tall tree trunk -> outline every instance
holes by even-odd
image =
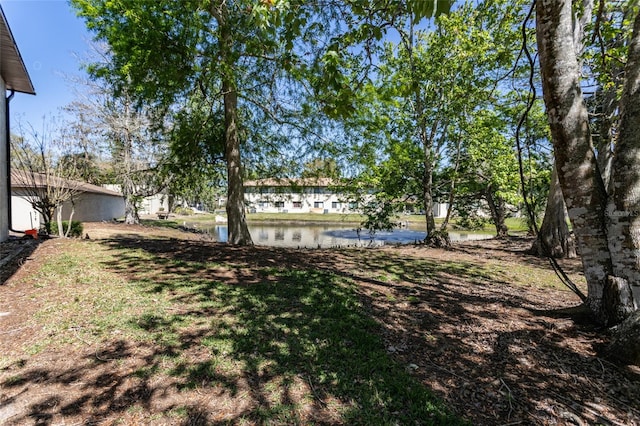
[[[227,21],[226,10],[226,5],[222,4],[218,16],[219,29],[220,33],[221,57],[223,64],[222,86],[224,106],[225,134],[225,157],[227,169],[227,182],[228,188],[226,209],[228,224],[228,243],[235,245],[254,245],[246,221],[240,145],[238,130],[237,103],[237,93],[233,71],[234,59],[232,54],[233,40],[233,35]]]
[[[129,127],[129,122],[131,115],[128,96],[124,106],[124,122],[121,130],[122,146],[122,166],[124,170],[122,181],[122,189],[125,205],[125,224],[131,225],[140,223],[138,212],[136,204],[137,201],[135,196],[137,188],[133,178],[133,143]]]
[[[607,279],[611,275],[612,267],[607,241],[605,219],[606,192],[597,164],[591,141],[587,111],[580,87],[580,71],[574,43],[572,8],[572,0],[538,0],[536,4],[536,28],[544,96],[556,159],[558,175],[582,260],[585,277],[588,285],[587,304],[600,321],[608,323],[608,314],[603,307],[603,295]]]
[[[125,160],[124,166],[126,171],[123,177],[122,186],[122,190],[125,206],[125,217],[124,222],[129,225],[134,224],[139,224],[140,221],[136,204],[135,189],[135,185],[131,177],[130,162]]]
[[[435,165],[436,157],[434,150],[434,145],[435,137],[440,121],[439,117],[431,117],[432,122],[430,132],[427,128],[427,117],[424,110],[423,97],[420,87],[419,76],[416,69],[414,51],[414,23],[411,17],[408,37],[403,38],[406,47],[409,52],[409,63],[411,70],[411,76],[413,89],[414,103],[414,116],[418,133],[418,138],[423,150],[423,159],[424,173],[422,177],[422,185],[423,205],[425,214],[426,230],[425,244],[430,246],[443,247],[450,246],[450,241],[446,228],[439,231],[436,228],[435,219],[433,211],[433,173]]]
[[[437,148],[435,142],[438,128],[446,128],[446,124],[441,126],[441,121],[439,117],[435,117],[428,132],[427,131],[426,119],[425,114],[421,112],[419,124],[420,132],[420,138],[422,143],[423,153],[424,174],[422,183],[427,235],[424,244],[437,247],[446,247],[450,246],[450,239],[446,229],[437,230],[433,209],[433,175],[436,164],[436,156]],[[423,111],[421,102],[417,102],[420,111]]]
[[[530,252],[538,256],[548,256],[558,258],[576,258],[576,253],[575,242],[570,232],[566,219],[566,209],[564,199],[558,178],[555,162],[552,171],[550,187],[545,210],[544,218],[536,239],[531,247]]]
[[[225,156],[227,165],[228,189],[226,209],[228,221],[228,243],[236,245],[252,245],[253,242],[246,223],[243,181],[241,171],[241,165],[240,146],[237,128],[237,95],[233,87],[226,82],[223,84],[224,98],[225,120]]]
[[[594,143],[597,153],[597,160],[607,192],[610,190],[610,178],[612,174],[613,152],[612,147],[614,144],[614,139],[613,135],[614,129],[614,125],[613,118],[618,110],[617,94],[615,88],[609,88],[596,93],[597,111],[598,116],[595,121],[595,131],[597,135],[595,138]]]
[[[508,237],[508,228],[505,223],[506,217],[506,205],[504,200],[499,196],[495,194],[490,184],[485,190],[485,197],[488,204],[492,219],[496,229],[496,238],[504,238]]]
[[[625,73],[625,85],[620,103],[621,107],[620,130],[612,165],[611,194],[607,209],[608,221],[608,239],[613,268],[613,277],[608,282],[611,293],[604,296],[605,308],[611,318],[611,322],[616,323],[623,320],[640,307],[640,139],[640,12],[635,19],[632,38],[630,42]]]
[[[433,147],[434,133],[433,128],[430,135],[427,131],[427,125],[422,102],[422,95],[420,92],[419,85],[416,81],[415,86],[415,98],[416,112],[415,110],[416,121],[418,125],[419,137],[423,150],[423,158],[424,174],[422,178],[423,204],[425,215],[427,236],[425,242],[430,243],[436,236],[436,228],[433,210],[433,173],[435,158]],[[412,78],[417,78],[416,71],[412,70]],[[437,126],[438,119],[436,118],[432,126]],[[413,49],[410,57],[413,62]],[[414,67],[412,61],[412,68]]]

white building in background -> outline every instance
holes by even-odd
[[[305,178],[303,179],[266,179],[244,182],[246,207],[252,212],[283,213],[359,213],[359,205],[345,193],[341,191],[331,178]]]
[[[169,211],[169,198],[167,194],[160,193],[145,197],[140,204],[139,209],[139,214],[151,215],[156,213],[160,211]]]
[[[361,206],[345,192],[330,178],[306,178],[302,179],[265,179],[245,182],[245,201],[250,212],[279,213],[361,213]],[[434,203],[433,210],[435,218],[442,218],[446,216],[448,203]]]
[[[10,102],[15,92],[18,92],[35,95],[35,91],[1,6],[0,7],[0,93],[4,94],[0,105],[0,242],[7,240],[10,228],[15,228],[11,222],[12,200],[10,196],[10,160],[7,156],[7,146],[10,140],[10,127],[9,123],[10,111]],[[5,95],[6,91],[10,91],[9,96]]]
[[[83,222],[90,222],[111,221],[124,216],[124,199],[120,193],[98,186],[78,181],[59,179],[54,179],[55,184],[72,188],[75,193],[73,206],[70,201],[65,203],[62,208],[62,220],[68,220],[73,207],[73,214],[72,220]],[[45,189],[45,180],[44,175],[40,175],[13,171],[11,177],[12,223],[14,230],[23,231],[30,229],[39,229],[42,222],[41,216],[32,206],[31,202],[38,197],[37,193]]]
[[[169,195],[163,192],[143,197],[138,206],[138,213],[141,215],[152,215],[157,213],[160,211],[169,211]],[[121,185],[117,184],[107,184],[102,186],[112,191],[122,194]]]

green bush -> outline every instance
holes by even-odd
[[[475,214],[471,214],[467,215],[462,215],[458,218],[456,223],[457,227],[466,230],[479,230],[483,229],[486,224],[490,222],[488,219]]]
[[[71,228],[69,232],[69,237],[82,237],[83,233],[83,224],[79,221],[71,221]],[[58,225],[57,221],[55,221],[50,223],[50,233],[53,235],[58,235]],[[63,229],[63,233],[65,233],[69,227],[69,221],[62,221]]]
[[[179,206],[174,209],[174,213],[178,215],[191,215],[193,214],[193,210],[192,209],[187,207],[183,207]]]

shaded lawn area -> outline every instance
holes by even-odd
[[[639,370],[615,364],[599,353],[607,337],[579,317],[565,315],[558,309],[576,306],[575,297],[558,285],[546,262],[522,255],[522,241],[460,243],[452,250],[427,250],[417,247],[301,251],[261,247],[238,248],[197,240],[198,236],[140,227],[88,228],[92,240],[51,240],[43,243],[25,266],[0,289],[0,310],[11,314],[0,318],[0,423],[7,424],[325,424],[409,425],[420,424],[640,424]],[[578,262],[564,264],[574,281],[581,282]]]
[[[100,241],[60,241],[41,267],[10,283],[10,287],[36,287],[29,297],[36,310],[21,341],[7,342],[3,336],[0,364],[0,419],[10,424],[78,422],[84,424],[118,421],[151,424],[445,424],[461,423],[437,398],[387,353],[380,339],[377,325],[361,305],[351,281],[326,271],[296,269],[265,257],[255,259],[250,250],[235,249],[213,244],[198,247],[204,252],[223,254],[216,260],[201,257],[184,245],[176,254],[177,241],[126,238]]]

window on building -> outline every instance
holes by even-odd
[[[333,209],[339,209],[341,206],[342,205],[338,202],[334,202],[336,201],[332,202],[331,207]]]
[[[275,203],[275,207],[278,208],[284,208],[285,204],[285,202],[283,201],[276,201]]]
[[[324,207],[324,203],[321,201],[315,201],[314,204],[314,208],[322,208]]]
[[[300,201],[293,201],[293,208],[302,208],[302,202]]]

